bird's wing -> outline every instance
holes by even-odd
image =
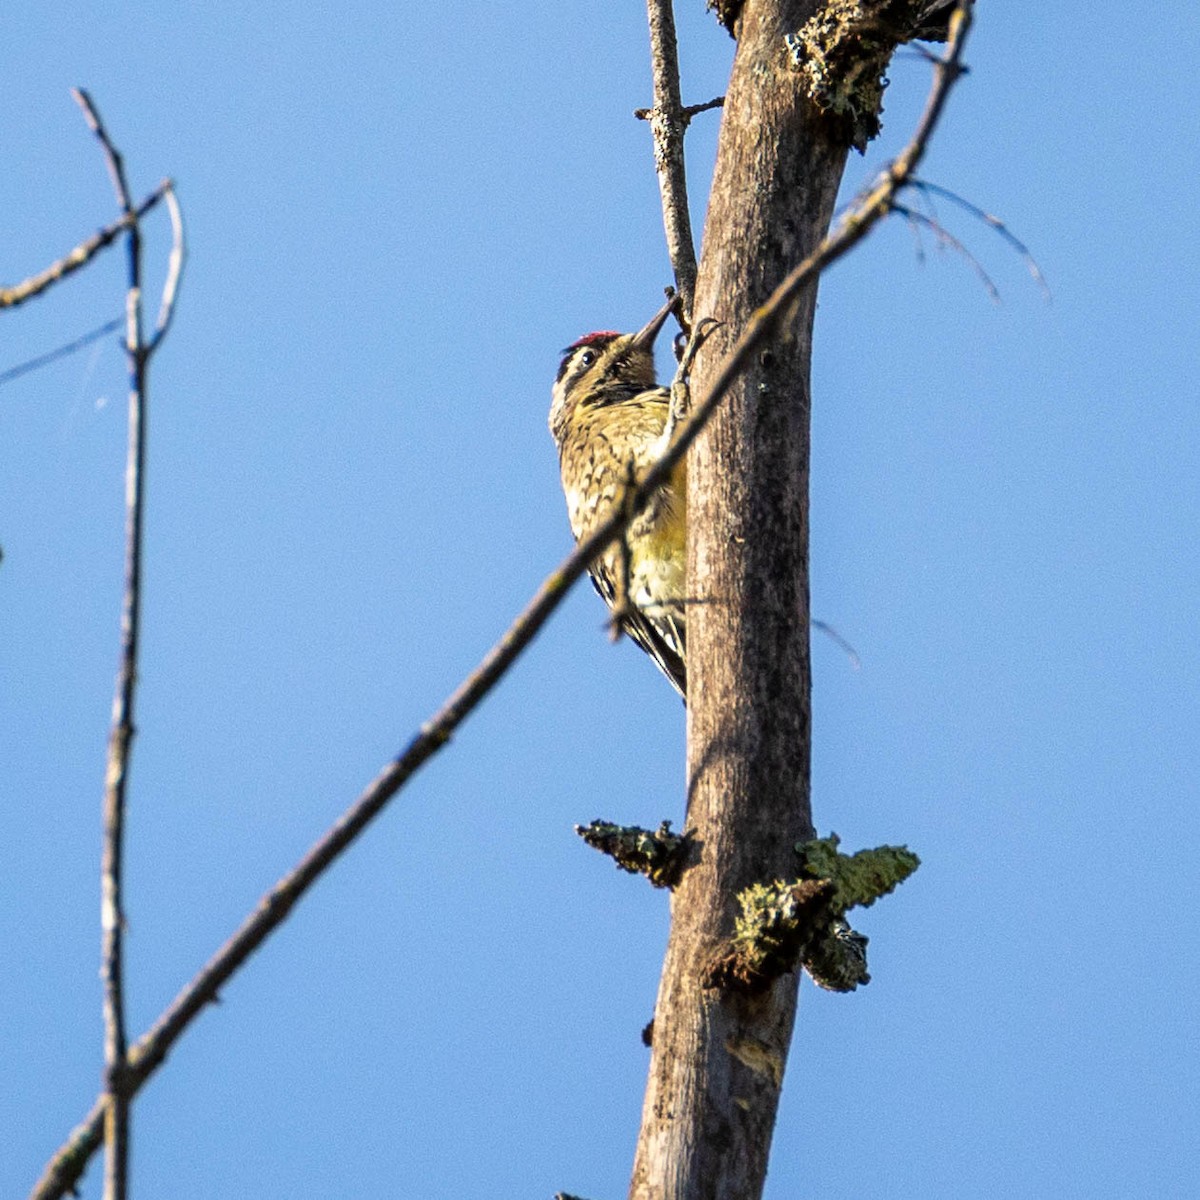
[[[686,702],[686,623],[681,605],[654,605],[650,611],[634,606],[621,619],[621,628],[658,666]],[[617,591],[614,579],[603,563],[597,563],[590,572],[590,577],[595,588],[610,609],[615,605]]]

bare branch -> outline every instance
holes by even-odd
[[[725,96],[719,96],[707,102],[695,105],[683,106],[681,110],[685,125],[689,125],[692,119],[701,113],[723,107],[725,102]],[[654,108],[638,108],[633,111],[634,117],[639,120],[649,121],[654,117]]]
[[[828,623],[820,619],[810,618],[810,626],[825,635],[846,654],[852,669],[856,671],[861,668],[861,660],[853,645],[836,629]]]
[[[963,243],[946,229],[937,219],[919,211],[895,202],[891,207],[894,213],[904,216],[913,228],[923,227],[932,232],[940,247],[948,248],[959,255],[972,269],[980,280],[993,303],[1000,303],[1000,293],[991,277],[979,261]]]
[[[124,962],[123,859],[126,794],[133,737],[140,625],[142,536],[145,446],[145,399],[147,354],[141,336],[141,240],[138,219],[133,209],[122,159],[87,91],[75,88],[72,93],[102,148],[117,198],[127,220],[128,275],[126,305],[126,347],[129,366],[128,445],[126,470],[125,575],[121,622],[121,653],[115,685],[104,792],[101,876],[102,978],[104,986],[105,1078],[104,1141],[106,1146],[104,1200],[125,1200],[127,1190],[131,1091],[127,1083],[127,1042],[124,1005]]]
[[[0,386],[69,355],[96,341],[100,338],[119,329],[124,323],[124,316],[114,319],[66,344],[0,372]]]
[[[667,246],[681,303],[678,315],[685,332],[690,332],[697,270],[697,265],[688,206],[684,152],[684,134],[691,115],[682,107],[672,0],[647,0],[651,50],[654,104],[648,115],[654,140],[655,164],[661,195]]]
[[[96,1100],[91,1110],[50,1160],[30,1195],[30,1200],[56,1200],[67,1195],[77,1196],[77,1186],[92,1156],[101,1145],[107,1101],[103,1092]]]
[[[1015,236],[1002,220],[949,189],[926,180],[913,177],[909,185],[922,193],[939,196],[951,202],[989,226],[1020,256],[1031,276],[1038,285],[1048,303],[1052,296],[1048,283],[1036,260],[1024,242]]]
[[[46,269],[16,285],[0,289],[0,309],[15,307],[36,296],[80,269],[98,253],[113,243],[119,235],[130,227],[132,221],[145,216],[163,199],[170,186],[168,181],[163,181],[135,210],[100,230]]]
[[[186,241],[182,214],[172,181],[168,181],[164,186],[164,193],[172,228],[173,239],[155,332],[146,349],[147,359],[153,354],[169,330],[177,303],[178,291],[186,259]]]
[[[924,265],[926,258],[923,240],[921,236],[921,225],[909,214],[906,218],[906,222],[913,240],[914,255],[919,264]]]
[[[632,515],[644,509],[695,440],[750,357],[787,312],[800,289],[828,265],[845,255],[891,210],[897,191],[907,184],[920,161],[955,80],[962,74],[961,56],[970,20],[965,4],[959,4],[945,57],[937,60],[934,83],[926,109],[911,142],[814,251],[791,272],[749,322],[724,363],[707,395],[695,406],[661,456],[639,481],[629,505],[620,505],[547,577],[522,612],[466,679],[290,873],[274,884],[230,939],[216,953],[130,1051],[127,1084],[132,1097],[163,1061],[180,1036],[238,969],[284,920],[292,907],[430,758],[451,740],[451,736],[505,674],[564,598],[568,590],[622,533]],[[101,1141],[105,1100],[103,1096],[51,1160],[29,1200],[56,1200],[74,1187]]]
[[[683,113],[686,122],[689,123],[695,116],[707,111],[723,107],[725,98],[721,96],[699,105],[684,106]]]
[[[71,93],[73,98],[79,106],[90,129],[97,138],[103,150],[113,187],[119,204],[125,214],[129,215],[132,211],[132,205],[124,168],[123,158],[111,141],[98,112],[88,92],[82,88],[72,88]]]
[[[185,255],[182,216],[171,181],[164,181],[144,202],[134,207],[120,152],[114,144],[90,95],[83,89],[71,89],[73,97],[101,147],[122,216],[43,271],[13,288],[0,290],[0,308],[19,305],[75,272],[124,232],[127,242],[126,348],[130,381],[126,478],[125,567],[121,622],[121,651],[115,686],[105,777],[101,874],[102,978],[104,986],[105,1086],[91,1114],[53,1161],[39,1188],[70,1190],[98,1144],[102,1125],[107,1152],[104,1189],[105,1200],[124,1200],[128,1182],[129,1109],[133,1091],[128,1082],[128,1052],[124,1006],[124,920],[122,896],[125,801],[133,737],[140,623],[147,366],[171,322]],[[173,241],[156,334],[148,345],[142,338],[141,243],[140,219],[165,198],[173,228]],[[83,346],[115,328],[119,322],[111,322],[73,342],[2,374],[0,381],[7,381]]]

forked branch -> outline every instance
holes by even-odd
[[[125,491],[125,564],[121,627],[121,651],[115,687],[105,780],[101,874],[102,978],[104,987],[105,1085],[103,1100],[105,1159],[104,1200],[124,1200],[127,1191],[130,1099],[124,1001],[124,972],[123,853],[126,794],[133,737],[140,623],[147,376],[148,363],[173,313],[184,254],[182,223],[172,185],[164,182],[154,196],[167,199],[175,238],[157,333],[151,344],[144,341],[142,331],[142,281],[140,211],[132,202],[122,159],[87,91],[76,89],[72,93],[101,146],[122,216],[121,226],[127,241],[126,347],[129,378],[128,439]]]
[[[135,222],[147,215],[172,191],[171,181],[165,180],[134,209],[100,230],[44,270],[11,287],[0,287],[0,309],[15,307],[35,297],[82,268],[97,254],[110,245]]]

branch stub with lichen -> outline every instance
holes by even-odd
[[[840,840],[835,833],[826,838],[812,840],[796,845],[803,873],[810,878],[828,879],[836,886],[830,903],[842,913],[856,907],[868,907],[881,897],[888,894],[913,873],[921,863],[919,857],[905,846],[881,846],[846,855],[839,851]]]
[[[742,910],[727,948],[708,968],[708,987],[728,987],[751,993],[761,992],[777,978],[802,964],[817,984],[827,990],[850,991],[869,982],[866,955],[867,937],[856,932],[843,917],[852,907],[867,906],[893,890],[919,866],[919,858],[905,847],[882,846],[847,856],[839,853],[836,833],[827,838],[800,843],[797,848],[805,878],[754,884],[737,896]]]
[[[575,832],[590,846],[611,857],[619,868],[629,873],[645,875],[654,887],[671,888],[677,883],[685,866],[689,848],[688,835],[671,833],[671,821],[663,821],[656,832],[635,826],[623,826],[598,819],[586,826],[575,825]]]
[[[929,36],[927,15],[931,6],[928,0],[830,0],[797,31],[784,36],[794,67],[802,73],[809,98],[827,116],[836,135],[861,153],[880,130],[883,93],[889,82],[885,71],[896,47],[918,36]]]

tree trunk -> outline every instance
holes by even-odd
[[[794,842],[813,837],[809,793],[811,735],[808,580],[809,380],[815,284],[733,388],[689,457],[688,820],[699,851],[672,898],[672,926],[654,1021],[652,1061],[630,1193],[631,1200],[752,1200],[761,1194],[797,1001],[798,974],[783,976],[764,994],[752,997],[705,987],[705,970],[733,929],[739,891],[756,882],[797,876]],[[804,95],[784,40],[813,14],[816,0],[746,0],[725,108],[697,285],[694,319],[714,316],[724,323],[700,354],[692,391],[700,397],[737,334],[783,276],[818,243],[828,226],[846,157]]]

